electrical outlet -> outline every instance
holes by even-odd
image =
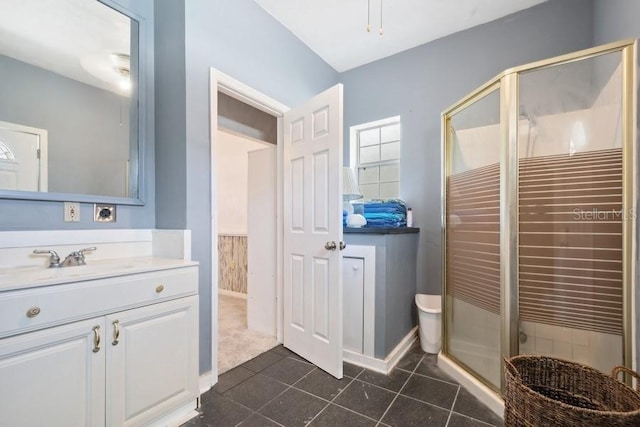
[[[94,222],[116,222],[116,206],[109,204],[94,204]]]
[[[80,207],[79,203],[75,202],[64,202],[64,222],[80,222]]]

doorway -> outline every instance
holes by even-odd
[[[258,239],[265,244],[260,253],[261,262],[271,267],[274,284],[262,287],[269,290],[269,295],[252,300],[261,307],[253,312],[250,290],[247,305],[248,319],[252,319],[251,312],[258,313],[268,318],[268,325],[275,325],[276,340],[290,349],[338,378],[342,378],[342,302],[341,257],[337,248],[343,249],[342,234],[342,219],[340,213],[342,187],[342,111],[343,87],[339,84],[307,100],[293,110],[216,70],[211,69],[211,169],[216,172],[219,162],[216,155],[218,120],[218,97],[223,94],[276,118],[276,173],[272,180],[276,183],[275,224],[271,239]],[[217,274],[213,274],[211,295],[212,319],[212,384],[217,383],[218,371],[219,302]],[[211,174],[212,242],[217,241],[218,233],[217,203],[220,187],[215,174]],[[218,272],[218,252],[216,244],[212,249],[212,272]],[[264,326],[267,322],[258,320],[257,325]],[[273,310],[264,310],[266,302]],[[240,128],[248,124],[241,121]]]
[[[254,294],[265,294],[261,287],[270,286],[275,277],[268,280],[259,271],[266,269],[275,271],[273,260],[266,260],[271,265],[265,266],[253,255],[256,251],[255,246],[261,247],[265,245],[263,229],[275,229],[275,210],[264,209],[256,199],[256,193],[265,193],[265,199],[272,198],[271,206],[275,207],[275,181],[268,181],[266,188],[263,181],[254,178],[257,168],[261,174],[275,176],[275,145],[269,142],[256,139],[224,127],[225,117],[220,114],[224,107],[219,110],[216,153],[218,161],[217,175],[218,261],[218,323],[219,327],[218,344],[218,372],[223,373],[274,347],[277,343],[275,335],[275,324],[272,331],[257,327],[249,318],[249,314],[255,317],[255,307],[248,311],[249,299],[262,301],[262,305],[272,305],[275,309],[275,294],[270,304]],[[249,222],[257,222],[261,227],[249,226]],[[224,103],[225,96],[219,96],[219,103]],[[260,215],[256,216],[249,213],[258,211]],[[249,251],[249,241],[253,245]]]
[[[212,251],[213,290],[212,295],[212,363],[213,383],[217,382],[217,375],[256,356],[281,342],[277,332],[276,293],[278,250],[279,240],[276,235],[281,226],[277,226],[279,169],[278,153],[282,150],[277,144],[282,114],[287,108],[228,76],[215,70],[211,70],[211,143],[212,169],[217,172],[212,175],[212,241],[215,246]]]

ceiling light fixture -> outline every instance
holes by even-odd
[[[118,75],[118,86],[121,90],[126,91],[131,90],[130,67],[130,56],[126,54],[120,53],[111,53],[111,59],[114,66],[114,70]]]
[[[130,76],[130,71],[129,69],[124,67],[120,67],[117,71],[119,72],[120,76],[119,87],[123,90],[127,91],[131,90],[131,85],[132,87]]]

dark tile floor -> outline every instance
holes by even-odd
[[[308,426],[318,427],[431,426],[465,427],[502,426],[502,420],[436,366],[436,356],[423,353],[418,346],[414,346],[393,371],[387,376],[344,363],[344,378],[339,381],[283,347],[278,346],[220,376],[217,384],[201,397],[200,415],[186,423],[182,427],[211,426]]]

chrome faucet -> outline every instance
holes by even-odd
[[[97,249],[96,247],[89,247],[91,248],[86,248],[78,251],[74,251],[69,254],[61,264],[62,267],[79,266],[86,264],[85,259],[84,253],[87,251],[93,251]]]
[[[50,254],[49,264],[49,268],[55,268],[86,265],[84,253],[87,251],[93,251],[97,249],[96,247],[91,247],[76,251],[71,252],[61,263],[59,256],[56,251],[52,250],[34,250],[33,253],[36,254]]]

